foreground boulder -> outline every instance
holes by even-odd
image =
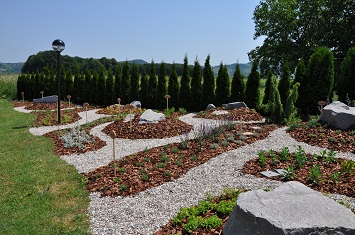
[[[343,103],[339,101],[335,101],[328,105],[323,108],[320,119],[321,122],[326,123],[332,128],[343,130],[346,130],[355,129],[355,107],[350,107]]]
[[[155,112],[150,109],[147,109],[140,117],[139,124],[148,123],[157,123],[163,120],[165,120],[165,116],[164,114]]]
[[[223,104],[222,103],[222,108],[226,109],[227,110],[232,110],[236,108],[247,108],[247,105],[243,102],[231,102],[233,103]]]
[[[235,207],[223,230],[223,235],[228,235],[249,234],[254,235],[258,234],[267,235],[290,234],[355,234],[355,215],[348,209],[319,192],[315,191],[296,181],[290,181],[269,192],[258,190],[248,192],[240,194]]]
[[[58,96],[57,95],[54,95],[50,96],[46,96],[42,98],[34,99],[33,100],[34,103],[56,103],[58,98]]]

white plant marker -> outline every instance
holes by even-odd
[[[42,97],[41,97],[43,100],[44,91],[40,91],[40,93]]]
[[[88,123],[87,112],[88,106],[89,108],[89,103],[86,102],[82,105],[85,107],[86,115],[86,125]]]
[[[115,178],[116,176],[116,170],[115,155],[115,142],[116,134],[114,130],[111,130],[109,134],[110,138],[111,137],[113,141],[113,161],[114,173]]]

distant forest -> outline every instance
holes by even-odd
[[[57,54],[53,51],[44,51],[38,53],[35,55],[31,55],[25,63],[0,63],[0,73],[9,74],[32,73],[39,72],[43,72],[47,70],[51,70],[56,69]],[[88,69],[92,71],[100,71],[103,69],[107,71],[110,69],[114,74],[116,67],[117,63],[123,64],[125,61],[118,62],[115,58],[109,59],[105,57],[99,59],[89,58],[73,57],[66,55],[61,56],[61,67],[66,70],[71,70],[73,74],[77,71],[84,72]],[[127,61],[131,64],[134,63],[138,65],[140,74],[143,68],[148,72],[150,63],[143,60],[138,59],[136,60]],[[251,71],[252,63],[248,63],[246,64],[239,64],[241,73],[244,75],[248,75]],[[227,66],[229,76],[232,77],[236,67],[236,63],[225,66]],[[179,77],[181,76],[183,69],[183,64],[176,63],[176,71]],[[211,66],[215,75],[218,75],[219,66]],[[166,68],[167,74],[170,74],[172,64],[167,63]],[[190,74],[192,74],[193,67],[191,64],[189,67],[190,70]],[[158,61],[153,61],[156,63]]]

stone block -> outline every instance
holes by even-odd
[[[56,103],[58,98],[58,96],[57,95],[53,95],[51,96],[45,96],[42,98],[33,99],[33,103]]]
[[[157,123],[163,120],[165,120],[165,116],[164,114],[155,112],[150,109],[147,109],[140,117],[139,124],[148,123]]]
[[[222,108],[226,109],[227,110],[231,110],[237,108],[247,108],[247,105],[243,102],[231,102],[233,103],[223,104],[222,103]]]
[[[240,194],[235,207],[223,230],[223,235],[236,235],[240,234],[251,235],[305,234],[341,234],[348,235],[355,234],[355,215],[347,208],[343,206],[319,192],[315,191],[296,181],[292,181],[285,183],[273,190],[266,192],[263,190],[255,190]]]
[[[342,130],[346,130],[355,129],[355,107],[350,107],[343,103],[339,101],[336,101],[324,107],[321,114],[320,119],[321,122],[326,123],[332,128]]]

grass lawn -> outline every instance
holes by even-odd
[[[53,154],[53,144],[50,139],[40,136],[39,137],[31,135],[28,130],[35,118],[33,114],[25,114],[14,111],[12,104],[4,99],[0,99],[0,214],[0,234],[90,234],[89,227],[89,219],[87,213],[87,209],[89,205],[88,193],[85,189],[83,178],[74,167],[67,164],[62,160]]]

